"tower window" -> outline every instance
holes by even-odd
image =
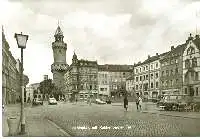
[[[59,53],[62,53],[61,49],[60,51],[59,49]]]

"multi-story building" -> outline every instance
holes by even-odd
[[[98,81],[98,76],[97,78],[98,72],[98,66],[97,61],[91,61],[80,59],[82,60],[78,60],[77,55],[74,53],[72,61],[72,63],[68,69],[66,74],[65,75],[65,85],[67,93],[69,98],[72,98],[72,100],[76,97],[79,99],[86,99],[90,96],[94,98],[97,98],[97,93],[98,87],[97,89]]]
[[[133,87],[135,87],[134,82],[134,76],[133,75],[129,77],[126,79],[126,90],[128,93],[129,94],[132,96],[134,96],[134,92],[135,88]]]
[[[109,72],[103,67],[105,66],[99,65],[98,68],[98,97],[103,99],[104,98],[110,96],[110,92],[109,81],[110,81],[109,76]]]
[[[58,26],[55,33],[54,38],[55,36],[55,40],[52,44],[53,53],[54,61],[54,62],[51,66],[51,71],[53,74],[53,82],[59,90],[60,88],[62,93],[63,90],[64,88],[64,74],[66,73],[68,66],[68,64],[66,62],[66,56],[67,44],[63,41],[64,37],[63,33],[60,27],[61,26]]]
[[[27,102],[29,98],[31,102],[33,99],[34,98],[38,98],[36,97],[41,98],[42,98],[42,93],[41,95],[39,89],[40,83],[32,83],[34,84],[30,84],[27,88],[26,86],[26,93],[27,97],[26,98],[26,102]]]
[[[15,59],[12,55],[11,51],[8,49],[10,48],[9,44],[6,39],[5,36],[3,29],[2,27],[2,94],[3,102],[4,104],[15,103],[15,102],[20,100],[21,92],[20,76],[21,70],[21,63],[19,60],[15,60]],[[25,87],[28,82],[28,76],[25,76],[24,74],[24,81]]]
[[[183,89],[185,94],[193,95],[197,98],[199,98],[200,96],[200,40],[199,35],[196,35],[194,39],[190,33],[190,35],[187,41],[186,42],[186,46],[183,53]]]
[[[181,44],[183,45],[180,45],[175,48],[173,47],[175,46],[171,46],[171,51],[167,52],[165,55],[160,58],[160,65],[161,63],[160,72],[160,88],[161,94],[181,94],[182,92],[182,87],[183,83],[182,74],[183,70],[182,65],[182,57],[183,51],[185,47],[185,44]]]
[[[148,60],[147,58],[143,63],[139,62],[136,64],[134,64],[134,69],[135,87],[135,94],[143,95],[144,97],[149,99],[154,98],[156,98],[159,94],[159,89],[160,83],[159,85],[160,73],[160,65],[159,58],[165,54],[166,53],[159,55],[156,52],[156,56],[151,56],[153,57],[148,56]]]
[[[119,97],[123,95],[125,92],[126,94],[126,79],[130,76],[132,75],[133,66],[131,65],[116,65],[106,64],[104,65],[99,65],[100,69],[107,73],[106,79],[108,82],[109,86],[110,96],[119,96]],[[101,84],[98,85],[101,86]],[[101,83],[103,82],[98,82]]]

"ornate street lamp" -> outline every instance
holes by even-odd
[[[23,71],[23,49],[27,48],[26,47],[26,44],[28,39],[28,35],[23,35],[21,31],[21,34],[16,34],[15,32],[15,36],[13,37],[15,37],[17,42],[18,48],[21,48],[21,74],[20,78],[21,84],[21,115],[20,119],[21,125],[21,134],[25,134],[25,122],[24,107],[24,86]]]

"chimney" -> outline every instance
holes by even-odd
[[[174,46],[171,46],[171,51],[174,50]]]
[[[156,56],[158,56],[158,53],[156,53]]]
[[[148,60],[150,57],[150,55],[148,55]]]
[[[196,35],[195,38],[198,39],[199,39],[199,35]]]

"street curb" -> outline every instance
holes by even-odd
[[[71,137],[71,135],[66,132],[59,126],[51,120],[46,118],[48,122],[54,126],[55,127],[67,137]]]
[[[200,117],[198,118],[199,117],[194,117],[184,116],[178,115],[166,114],[154,112],[143,111],[142,113],[146,113],[155,114],[167,116],[178,117],[186,118],[195,119],[200,119]]]

